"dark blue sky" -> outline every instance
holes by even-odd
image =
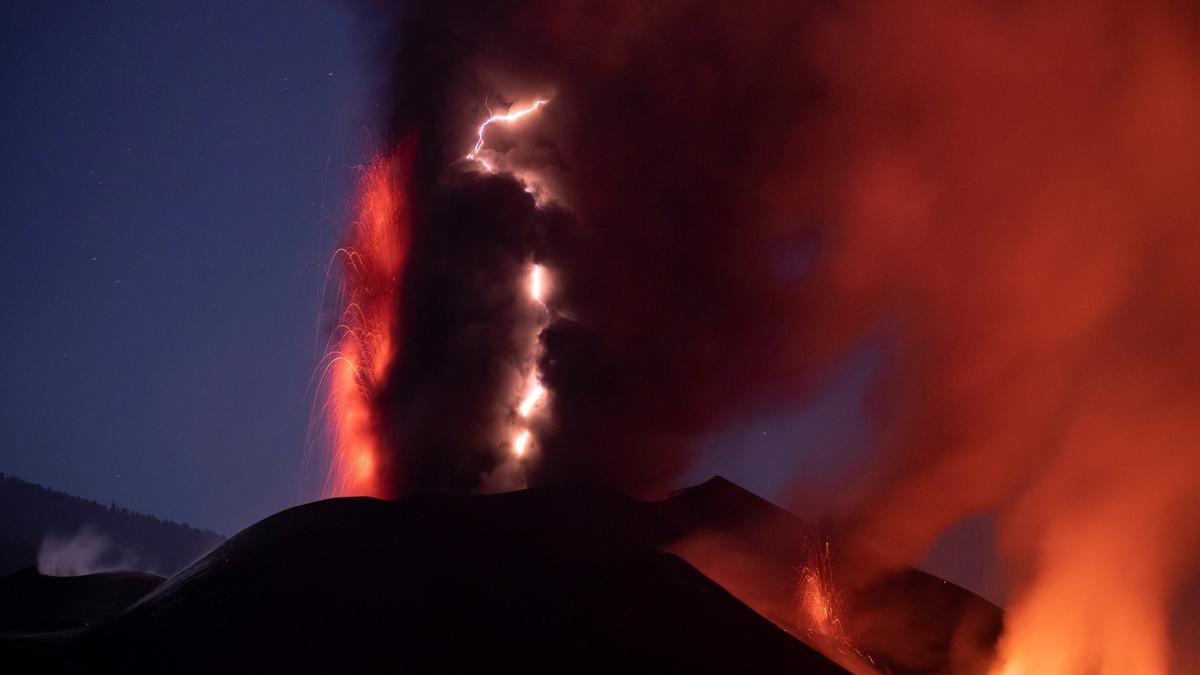
[[[365,73],[350,11],[340,5],[314,0],[220,3],[88,0],[75,2],[4,2],[0,12],[0,290],[0,470],[65,491],[229,532],[298,499],[311,395],[306,391],[314,368],[320,295],[330,251],[340,228],[355,167],[370,149]]]

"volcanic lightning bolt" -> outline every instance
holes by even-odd
[[[538,330],[527,349],[526,357],[533,365],[527,378],[517,409],[520,424],[525,422],[544,403],[547,393],[541,381],[541,375],[536,365],[540,352],[538,336],[546,324],[546,307],[544,303],[544,284],[545,268],[538,264],[534,264],[530,267],[528,286],[529,298],[532,304],[536,305],[540,313]],[[512,443],[513,454],[519,458],[524,457],[531,438],[531,430],[519,427]]]
[[[526,288],[532,311],[537,314],[538,328],[525,350],[525,362],[531,364],[517,398],[515,419],[510,422],[510,438],[508,442],[513,460],[520,462],[525,459],[533,441],[533,436],[529,421],[536,411],[543,407],[548,394],[541,381],[541,375],[536,365],[541,349],[538,337],[547,324],[548,309],[545,303],[545,297],[548,273],[544,266],[533,262],[529,267]],[[495,173],[498,167],[483,156],[487,129],[494,124],[515,122],[539,110],[548,103],[549,99],[538,98],[527,106],[515,109],[503,114],[492,114],[479,125],[476,132],[476,142],[465,158],[475,162],[489,173]]]

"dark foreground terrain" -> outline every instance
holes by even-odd
[[[0,670],[11,672],[80,673],[445,673],[468,672],[572,673],[776,673],[824,675],[847,672],[836,661],[861,672],[935,673],[982,657],[998,629],[999,610],[960,589],[912,570],[893,576],[871,591],[872,603],[860,603],[864,631],[847,630],[849,650],[797,627],[792,615],[797,555],[801,555],[803,522],[727,482],[717,479],[661,502],[640,502],[597,487],[565,486],[500,495],[469,497],[417,496],[392,503],[364,498],[326,500],[283,511],[232,537],[207,556],[163,583],[149,576],[101,575],[74,578],[79,593],[64,592],[62,582],[27,571],[0,581],[0,632]],[[910,641],[877,636],[881,618],[913,629]],[[732,564],[757,556],[755,565]],[[964,634],[962,624],[983,626]],[[112,603],[130,603],[118,614]]]

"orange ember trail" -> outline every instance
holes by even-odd
[[[331,425],[333,452],[323,491],[325,496],[384,495],[378,476],[380,455],[379,425],[374,408],[395,353],[394,324],[399,274],[403,265],[406,248],[403,195],[400,189],[403,160],[393,155],[375,157],[360,180],[357,215],[344,246],[335,253],[344,256],[340,296],[344,304],[325,359],[324,377],[329,384],[325,410]]]
[[[829,542],[815,545],[807,560],[798,571],[798,585],[796,596],[797,625],[801,632],[800,638],[854,675],[880,675],[872,657],[855,647],[843,622],[845,611],[844,598],[834,583],[833,561]]]
[[[806,570],[802,573],[800,609],[802,616],[802,620],[807,629],[818,634],[825,635],[831,634],[834,626],[834,614],[829,595],[817,573],[811,570]]]
[[[829,546],[827,542],[822,549],[806,564],[801,568],[797,601],[799,614],[800,624],[810,635],[818,635],[839,639],[843,638],[840,614],[840,604],[833,583],[832,565]]]

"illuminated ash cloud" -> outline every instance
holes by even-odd
[[[403,6],[391,76],[396,100],[387,124],[398,140],[415,137],[418,151],[409,192],[413,216],[410,257],[402,282],[400,344],[387,399],[390,441],[396,452],[392,479],[399,489],[477,489],[479,478],[511,459],[514,438],[504,433],[529,393],[543,387],[542,410],[528,421],[533,454],[524,464],[527,481],[592,480],[642,494],[665,489],[687,464],[696,438],[762,401],[796,400],[810,371],[797,337],[803,318],[803,261],[812,245],[813,221],[802,212],[770,213],[762,189],[783,163],[778,146],[817,97],[810,79],[765,78],[756,72],[773,54],[801,66],[791,39],[805,18],[779,5],[784,22],[771,49],[739,64],[737,50],[753,35],[724,35],[729,26],[759,30],[737,20],[734,8],[676,8],[669,12],[611,2],[583,13],[555,3],[516,5],[477,3],[468,11],[431,5]],[[531,312],[525,286],[532,264],[540,265],[548,281],[544,313]],[[491,116],[515,115],[513,122],[480,126]],[[745,104],[768,99],[783,102],[781,108]],[[715,72],[735,93],[718,93]]]
[[[510,177],[456,167],[452,176],[424,192],[414,206],[413,229],[409,239],[410,253],[401,285],[399,352],[382,398],[388,442],[402,451],[387,458],[380,479],[393,495],[423,488],[463,492],[524,487],[525,479],[520,463],[532,451],[530,437],[517,441],[538,419],[546,401],[526,402],[537,383],[538,336],[546,321],[546,308],[531,296],[528,281],[541,234],[565,216],[554,209],[537,207],[522,185]]]

